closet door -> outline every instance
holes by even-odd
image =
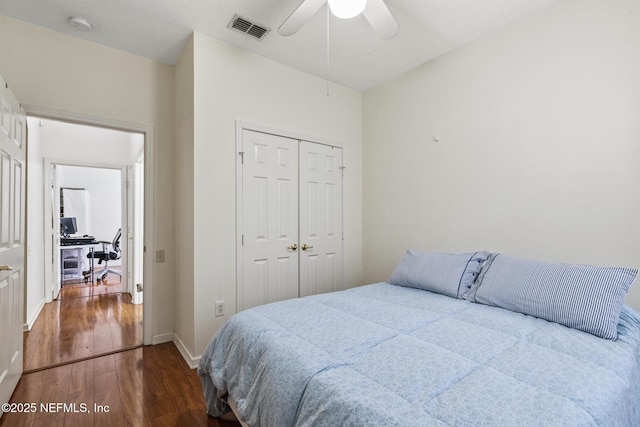
[[[0,403],[8,402],[22,373],[23,331],[24,257],[25,215],[25,180],[26,122],[25,115],[18,102],[6,85],[4,80],[0,77],[0,344]]]
[[[242,266],[239,270],[238,287],[238,310],[298,296],[298,140],[247,130],[243,130],[242,139],[242,231]]]
[[[286,299],[343,289],[343,278],[342,157],[342,148],[243,129],[241,151],[242,157],[239,189],[241,232],[238,273],[238,310]]]
[[[342,184],[343,176],[342,148],[302,141],[300,145],[300,163],[299,167],[300,183],[300,297],[343,289],[343,251]]]

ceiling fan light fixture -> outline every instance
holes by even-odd
[[[349,19],[354,17],[362,13],[366,5],[367,0],[328,0],[329,6],[332,14],[339,18],[345,19]]]

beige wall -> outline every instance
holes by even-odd
[[[175,66],[175,81],[174,85],[175,101],[175,162],[176,178],[175,182],[176,190],[175,208],[176,224],[176,266],[175,307],[176,312],[175,333],[182,343],[179,347],[184,352],[183,345],[191,354],[182,355],[188,360],[195,356],[192,352],[194,348],[195,336],[194,324],[195,320],[194,303],[194,205],[194,68],[193,36],[185,46]]]
[[[640,3],[632,0],[566,0],[416,69],[363,94],[364,176],[364,258],[365,282],[385,280],[407,247],[433,251],[464,251],[482,249],[547,260],[640,267],[640,48]],[[640,309],[640,284],[633,285],[628,302]]]
[[[331,86],[330,96],[326,95],[325,81],[203,35],[196,33],[194,37],[194,182],[194,261],[195,265],[194,290],[195,341],[192,355],[200,355],[216,330],[236,309],[236,291],[236,121],[240,120],[343,142],[346,147],[347,160],[345,222],[345,280],[350,285],[362,284],[361,243],[361,191],[361,93],[335,85]],[[216,300],[226,300],[226,317],[214,317],[213,305]],[[180,318],[190,314],[181,312]]]
[[[153,126],[153,177],[154,181],[153,208],[155,215],[153,221],[155,247],[147,250],[162,249],[166,251],[166,263],[153,264],[154,283],[145,283],[145,287],[153,287],[153,316],[152,334],[157,337],[172,333],[174,328],[174,242],[173,133],[173,68],[151,60],[99,45],[9,18],[0,16],[0,74],[6,79],[14,93],[23,104],[104,119]]]

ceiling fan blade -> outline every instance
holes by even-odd
[[[328,1],[326,0],[304,0],[278,28],[279,35],[288,36],[295,34],[312,16],[316,14],[321,7]]]
[[[375,31],[384,39],[390,39],[399,33],[399,26],[386,5],[383,0],[367,0],[367,4],[363,12],[363,14]]]

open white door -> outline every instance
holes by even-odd
[[[51,190],[49,203],[51,211],[50,214],[52,227],[50,240],[52,247],[52,268],[50,271],[52,272],[51,281],[51,292],[50,296],[51,300],[46,300],[49,302],[56,299],[61,291],[60,250],[60,187],[58,181],[58,172],[55,164],[51,164],[49,171],[51,175]]]
[[[61,287],[60,270],[60,254],[59,245],[60,241],[59,198],[59,186],[57,182],[57,176],[56,165],[48,159],[44,159],[44,181],[43,204],[44,210],[43,214],[44,226],[44,290],[45,302],[48,303],[57,297]]]
[[[144,222],[143,201],[144,193],[143,195],[144,183],[143,179],[144,165],[144,158],[142,153],[133,165],[129,166],[127,173],[127,223],[128,227],[127,236],[128,247],[127,245],[128,289],[132,297],[133,304],[143,304],[142,284],[143,262],[143,234]]]
[[[25,212],[25,201],[26,117],[17,100],[0,76],[0,344],[0,403],[8,402],[20,378],[23,368],[23,303],[25,276],[25,251],[24,242],[26,217]]]

